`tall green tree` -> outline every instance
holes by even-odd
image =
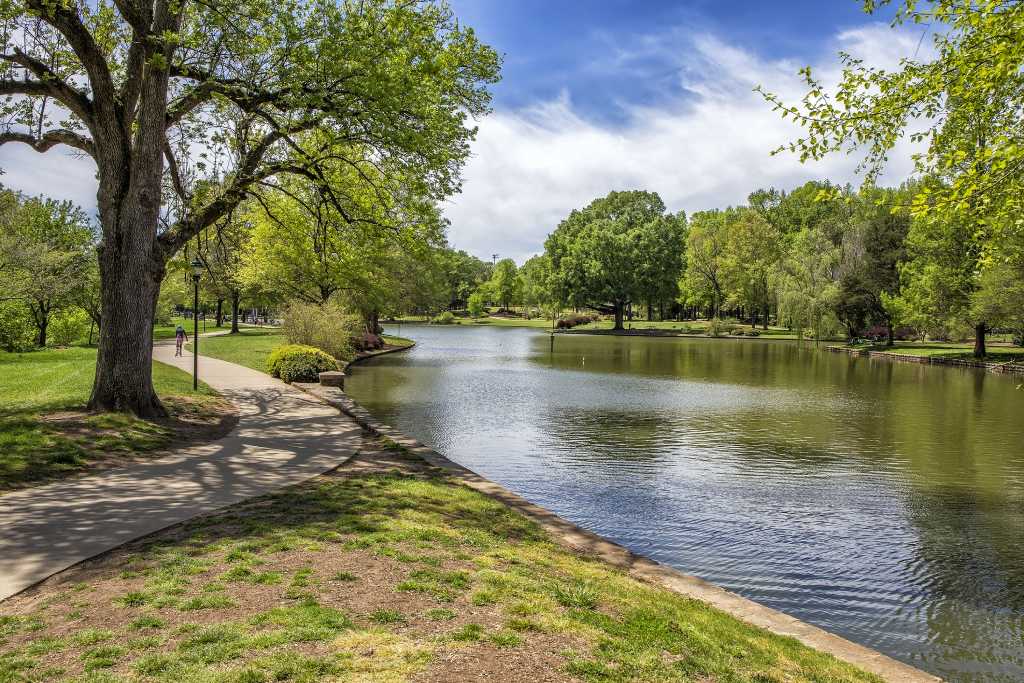
[[[725,289],[723,256],[727,239],[728,215],[726,211],[712,210],[694,213],[690,221],[686,244],[686,269],[682,277],[681,288],[688,304],[706,307],[710,318],[718,317],[725,298]]]
[[[674,302],[679,296],[679,280],[685,266],[685,252],[687,232],[687,222],[685,214],[681,213],[667,216],[649,222],[639,233],[637,248],[638,259],[637,284],[638,296],[646,303],[648,320],[653,320],[653,307],[658,306],[663,315],[665,302]]]
[[[447,248],[441,256],[445,279],[449,292],[449,298],[448,305],[449,309],[457,309],[466,305],[469,297],[479,286],[490,278],[492,264],[484,261],[461,250]]]
[[[765,330],[768,325],[770,310],[775,298],[774,279],[783,250],[782,235],[771,223],[754,210],[747,209],[737,212],[727,224],[725,240],[721,255],[723,277],[730,302],[747,310],[750,314],[751,325],[755,326],[759,315]]]
[[[660,222],[675,220],[665,215],[665,205],[656,193],[641,191],[614,192],[595,200],[585,208],[573,211],[550,235],[544,245],[551,262],[554,289],[559,299],[573,306],[610,306],[615,316],[615,329],[622,329],[625,309],[639,294],[639,275],[643,260],[639,247],[645,240],[645,232],[664,229]]]
[[[934,50],[924,52],[928,57],[904,59],[896,70],[886,70],[844,54],[842,75],[835,89],[827,88],[807,67],[803,70],[808,92],[797,106],[766,92],[765,97],[783,116],[795,118],[806,130],[805,136],[784,147],[807,159],[818,159],[840,150],[861,154],[868,184],[882,171],[894,146],[905,136],[924,146],[924,152],[914,157],[918,173],[932,181],[921,185],[913,203],[916,235],[912,238],[916,263],[906,271],[913,287],[906,298],[909,312],[938,326],[939,301],[951,304],[945,327],[963,323],[966,307],[959,305],[978,289],[966,272],[982,273],[1024,208],[1024,131],[1019,122],[1024,104],[1024,4],[1002,0],[981,3],[970,0],[904,0],[897,5],[894,25],[909,23],[933,26]],[[989,321],[976,319],[983,309],[975,308],[970,324],[975,329],[975,356],[984,356]],[[889,2],[865,0],[865,9],[870,13]],[[953,246],[974,263],[954,257]]]
[[[837,270],[840,252],[822,227],[804,230],[795,235],[787,254],[782,261],[778,283],[780,300],[780,317],[786,316],[802,337],[804,328],[811,327],[815,340],[820,340],[826,323],[834,313],[835,302],[838,294]]]
[[[214,0],[117,0],[113,2],[14,0],[0,7],[3,47],[0,53],[0,94],[5,95],[0,143],[23,143],[42,153],[63,144],[93,159],[97,168],[103,325],[90,408],[133,411],[141,415],[165,414],[151,382],[151,323],[168,260],[203,229],[215,223],[262,184],[289,174],[322,181],[324,165],[339,160],[364,170],[383,168],[371,183],[380,195],[402,196],[410,191],[439,201],[458,189],[460,172],[476,130],[467,120],[488,112],[490,97],[487,86],[497,80],[500,59],[441,2]],[[324,144],[314,149],[297,144],[297,137],[311,129],[325,132]],[[214,179],[218,190],[197,199],[194,188]]]
[[[868,324],[877,324],[886,327],[888,345],[894,344],[895,310],[890,301],[900,293],[900,264],[907,258],[905,241],[912,221],[906,204],[912,192],[908,190],[894,191],[871,188],[864,191],[858,199],[854,219],[845,241],[836,311],[851,337],[857,336]]]
[[[41,347],[47,346],[49,323],[53,314],[62,308],[74,305],[73,297],[77,291],[86,287],[90,264],[95,258],[93,228],[86,214],[72,203],[39,197],[21,198],[13,216],[9,234],[18,244],[19,257],[13,264],[8,293],[22,300],[29,310],[36,330],[36,344]]]
[[[516,300],[517,296],[521,292],[517,266],[512,258],[505,258],[495,264],[491,275],[489,290],[496,299],[500,307],[508,310]]]

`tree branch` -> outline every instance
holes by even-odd
[[[115,117],[115,90],[112,77],[105,56],[79,15],[75,4],[42,0],[25,0],[25,5],[36,13],[60,32],[68,42],[83,66],[88,76],[94,99],[94,108],[99,110],[100,118]]]
[[[6,94],[47,95],[51,96],[60,102],[90,127],[92,123],[93,105],[86,95],[64,81],[44,63],[32,57],[15,47],[13,54],[0,54],[0,59],[19,65],[34,74],[39,81],[27,81],[8,80],[2,82]],[[30,84],[32,92],[26,92],[27,89],[19,90],[19,84],[24,87]]]
[[[59,144],[67,145],[78,149],[88,154],[95,159],[96,153],[94,143],[87,138],[67,129],[56,129],[47,132],[40,137],[36,137],[25,133],[12,132],[0,133],[0,145],[11,142],[20,142],[28,145],[38,152],[45,152]]]

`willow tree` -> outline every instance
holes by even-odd
[[[0,30],[5,44],[0,59],[0,94],[5,95],[0,143],[23,143],[42,153],[63,144],[96,162],[103,322],[90,408],[156,415],[165,413],[151,383],[151,323],[167,261],[191,238],[221,218],[261,184],[289,173],[317,180],[325,158],[337,158],[336,144],[311,152],[294,145],[295,136],[312,129],[326,130],[343,149],[355,145],[372,152],[354,165],[385,162],[421,183],[419,190],[439,200],[457,190],[460,171],[475,131],[466,118],[486,114],[490,102],[487,85],[498,78],[499,57],[457,22],[446,4],[411,0],[98,0],[15,0],[0,7]],[[216,179],[216,190],[195,198],[194,187]]]

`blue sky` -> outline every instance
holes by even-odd
[[[536,101],[557,97],[561,91],[568,88],[578,109],[589,117],[610,122],[622,122],[620,103],[655,105],[672,95],[675,64],[660,55],[642,55],[622,61],[620,52],[641,43],[651,35],[672,28],[712,34],[768,59],[801,58],[810,63],[821,57],[838,31],[866,23],[860,0],[776,0],[729,2],[709,0],[674,1],[662,0],[453,0],[455,14],[504,56],[503,81],[495,89],[495,106],[504,109],[525,107]]]
[[[450,0],[457,16],[504,56],[503,80],[494,87],[494,112],[476,123],[480,130],[464,172],[463,192],[444,203],[451,245],[488,259],[494,252],[521,261],[542,250],[544,239],[570,211],[614,190],[643,189],[659,192],[671,211],[693,211],[743,203],[750,192],[760,187],[791,188],[817,177],[856,183],[856,159],[840,155],[815,164],[802,164],[791,155],[770,156],[769,151],[799,135],[800,130],[771,111],[753,88],[759,84],[795,103],[805,91],[796,72],[807,64],[828,83],[839,76],[837,51],[844,50],[875,66],[891,66],[929,46],[918,27],[890,28],[887,16],[863,15],[860,0],[690,1],[639,0]],[[19,190],[74,200],[86,209],[95,212],[95,167],[90,160],[76,159],[59,147],[42,156],[22,145],[0,146],[2,183]],[[912,171],[909,145],[896,149],[885,182],[900,182]]]

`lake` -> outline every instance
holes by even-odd
[[[526,328],[404,326],[387,330],[417,340],[416,348],[353,366],[347,392],[375,416],[477,472],[580,525],[640,553],[954,681],[1024,681],[1024,396],[1019,379],[972,370],[870,360],[780,341],[556,335]]]

